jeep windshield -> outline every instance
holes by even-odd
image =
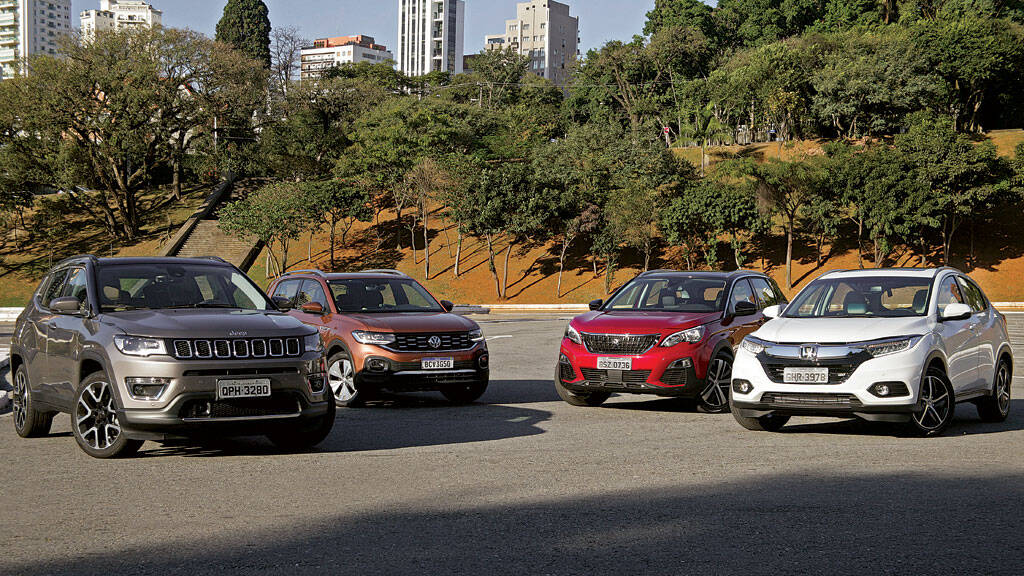
[[[248,277],[229,267],[213,265],[193,264],[156,264],[120,264],[104,265],[98,268],[97,277],[101,309],[105,312],[148,309],[217,308],[252,310],[272,310],[276,309]]]
[[[330,286],[337,309],[340,313],[391,313],[444,312],[443,308],[420,284],[412,279],[351,279],[330,281]]]
[[[609,301],[604,310],[613,311],[657,311],[687,313],[707,313],[720,312],[723,308],[726,283],[723,279],[680,277],[678,278],[661,278],[639,279],[628,284]]]
[[[804,289],[785,310],[783,318],[811,318],[918,317],[926,315],[931,289],[931,278],[890,276],[867,277],[817,280]]]

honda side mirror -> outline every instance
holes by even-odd
[[[604,303],[600,298],[589,303],[589,310],[594,311],[600,310]]]
[[[782,312],[782,305],[774,305],[768,307],[763,310],[763,315],[767,318],[772,319],[776,318],[780,316]]]
[[[973,315],[973,311],[970,306],[960,303],[954,303],[946,306],[940,313],[940,321],[956,321],[969,319]]]

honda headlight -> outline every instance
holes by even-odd
[[[567,327],[564,337],[568,339],[572,342],[578,345],[582,345],[582,339],[580,334],[570,323]]]
[[[909,350],[915,346],[922,338],[921,336],[911,336],[905,337],[883,340],[865,344],[863,347],[864,351],[875,357],[885,356],[902,352]]]
[[[376,345],[382,346],[394,343],[396,339],[395,335],[390,333],[384,333],[361,331],[355,331],[351,333],[353,337],[359,344]]]
[[[167,350],[164,340],[160,339],[131,336],[121,335],[114,335],[114,341],[116,346],[119,351],[125,355],[147,357],[153,355],[167,355]]]
[[[319,333],[314,333],[304,337],[304,352],[323,352],[323,344]]]
[[[482,341],[485,339],[481,329],[476,329],[470,331],[468,335],[471,342],[477,343]]]
[[[705,329],[702,325],[698,327],[689,329],[672,334],[665,338],[661,344],[661,347],[672,347],[682,343],[695,343],[701,341],[704,336]]]
[[[766,349],[765,342],[751,336],[749,336],[740,342],[740,347],[741,349],[755,355],[761,354]]]

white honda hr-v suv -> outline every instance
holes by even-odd
[[[731,409],[736,420],[747,429],[777,431],[794,415],[857,417],[871,421],[906,422],[914,433],[927,436],[938,435],[951,423],[958,402],[973,401],[983,421],[1002,422],[1009,413],[1013,363],[1005,317],[993,308],[977,284],[956,269],[884,269],[829,272],[810,283],[784,309],[770,308],[763,312],[773,319],[742,341],[735,354],[731,391]]]

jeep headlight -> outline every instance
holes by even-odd
[[[160,339],[141,337],[122,335],[114,335],[114,341],[115,345],[120,352],[126,355],[135,356],[146,357],[154,355],[167,355],[167,350],[164,340]]]
[[[916,335],[913,336],[882,340],[870,343],[866,343],[863,347],[864,351],[875,357],[885,356],[902,352],[909,350],[915,346],[923,337]]]
[[[323,352],[323,344],[319,333],[314,333],[304,337],[304,352]]]
[[[571,324],[567,326],[566,331],[564,337],[568,339],[572,342],[578,345],[582,345],[582,339],[580,334]]]
[[[755,355],[761,354],[766,349],[765,342],[751,336],[749,336],[740,342],[740,348],[745,351]]]
[[[705,328],[701,326],[698,327],[689,329],[672,334],[665,338],[661,344],[661,347],[672,347],[682,343],[695,343],[703,340]]]
[[[394,343],[396,339],[395,335],[390,333],[385,333],[361,331],[355,331],[351,333],[353,337],[359,344],[378,345],[382,346]]]

